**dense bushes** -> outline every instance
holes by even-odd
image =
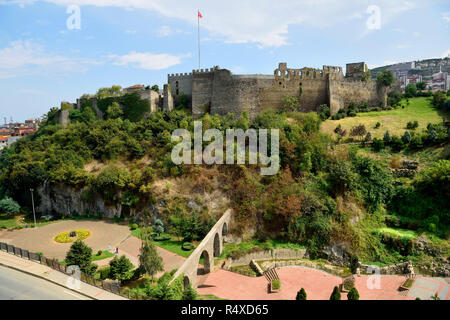
[[[428,219],[428,228],[433,229],[429,224],[433,223],[443,230],[447,229],[450,222],[448,213],[450,194],[450,160],[441,160],[436,162],[429,168],[421,172],[416,177],[411,185],[399,185],[394,190],[392,201],[390,202],[389,207],[392,211],[402,216],[418,219],[422,220],[422,224],[426,224]]]
[[[6,197],[0,200],[0,213],[4,213],[8,215],[11,215],[19,213],[20,209],[20,205],[10,197]]]

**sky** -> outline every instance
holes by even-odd
[[[287,62],[289,67],[296,68],[309,67],[320,68],[324,65],[343,66],[348,63],[365,61],[370,68],[387,64],[431,58],[446,57],[450,52],[450,1],[383,0],[379,1],[353,0],[231,0],[225,1],[121,0],[0,0],[0,121],[20,121],[41,116],[52,107],[60,106],[61,101],[73,102],[84,93],[95,93],[98,88],[116,85],[126,87],[137,84],[162,86],[167,80],[167,74],[190,72],[198,67],[198,26],[197,9],[203,14],[200,22],[201,68],[210,68],[217,65],[238,74],[272,74],[280,62]]]

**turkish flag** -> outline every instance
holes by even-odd
[[[198,11],[198,16],[199,18],[203,18],[202,13],[201,15],[200,11]]]

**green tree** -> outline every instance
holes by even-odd
[[[151,88],[151,90],[155,91],[155,92],[159,93],[159,86],[157,85],[153,85]]]
[[[133,274],[132,270],[133,266],[129,259],[124,255],[122,255],[119,259],[116,255],[113,260],[111,260],[109,264],[110,268],[110,272],[109,274],[111,279],[116,279],[120,281],[121,283],[131,278]]]
[[[291,112],[298,111],[300,106],[299,99],[296,97],[289,96],[285,96],[282,101],[282,111],[287,112]]]
[[[384,135],[383,140],[384,144],[387,145],[391,142],[391,137],[389,131],[386,131]]]
[[[198,295],[194,288],[193,289],[190,283],[184,288],[183,293],[182,301],[183,300],[196,300]]]
[[[405,90],[405,94],[407,98],[408,96],[409,98],[414,97],[417,95],[417,89],[415,84],[414,83],[410,83],[406,86]]]
[[[117,102],[113,102],[107,109],[106,113],[108,119],[115,119],[119,118],[123,115],[123,111],[120,106]]]
[[[110,97],[117,97],[122,95],[122,87],[118,85],[114,85],[111,87],[106,87],[98,89],[96,96],[98,99],[102,99]]]
[[[419,90],[425,90],[426,88],[426,83],[422,81],[423,82],[419,82],[416,84],[416,88]]]
[[[351,288],[347,295],[348,300],[359,300],[359,293],[355,287],[354,287],[352,288]]]
[[[407,131],[406,130],[403,136],[402,135],[402,140],[404,144],[409,144],[411,141],[411,136],[409,132]]]
[[[302,289],[297,292],[296,300],[307,300],[307,296],[306,292],[304,288],[300,288]]]
[[[323,104],[319,106],[319,110],[318,112],[320,117],[322,121],[324,121],[329,118],[331,114],[329,105]]]
[[[159,219],[156,219],[155,223],[153,227],[154,232],[157,233],[158,236],[162,233],[164,232],[164,226],[163,222]]]
[[[8,215],[13,215],[19,213],[20,209],[20,205],[15,201],[11,198],[6,196],[6,197],[0,200],[0,213],[4,213]]]
[[[335,286],[332,293],[330,297],[330,300],[341,300],[341,295],[339,291],[338,286]]]
[[[92,276],[95,272],[97,268],[96,264],[92,264],[92,249],[85,244],[84,242],[77,240],[71,246],[66,256],[65,261],[68,266],[73,265],[78,266],[82,272]]]
[[[359,126],[355,126],[351,128],[350,132],[350,136],[354,136],[361,137],[367,134],[367,131],[364,125],[362,124],[357,125]]]
[[[158,254],[156,246],[149,240],[148,228],[142,228],[141,231],[142,243],[140,251],[139,258],[140,267],[144,269],[152,278],[159,272],[164,270],[164,266],[162,258]]]
[[[394,77],[391,71],[389,70],[385,70],[378,74],[377,79],[377,83],[386,87],[388,87],[393,83],[394,79]]]

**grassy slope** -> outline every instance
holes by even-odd
[[[321,131],[336,136],[334,130],[340,123],[342,128],[347,130],[347,137],[352,127],[360,124],[364,124],[367,130],[371,132],[372,137],[382,138],[387,129],[392,136],[394,134],[400,136],[406,131],[406,124],[410,121],[418,120],[419,124],[419,128],[415,131],[420,131],[425,128],[428,123],[438,123],[442,122],[442,118],[430,103],[428,98],[421,97],[419,98],[413,98],[409,99],[411,105],[407,105],[404,99],[401,104],[405,105],[404,109],[400,108],[391,110],[376,112],[358,113],[356,117],[349,117],[339,120],[327,120],[322,124]],[[377,129],[374,128],[377,122],[381,122],[381,127]]]

